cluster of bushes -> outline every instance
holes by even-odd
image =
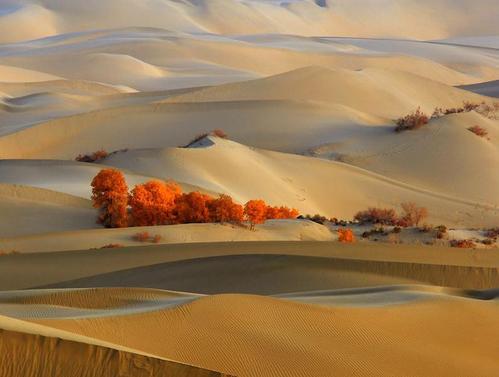
[[[109,154],[104,150],[99,150],[90,154],[86,154],[84,155],[80,154],[74,159],[77,161],[81,162],[92,163],[100,161],[109,156]]]
[[[431,118],[436,118],[447,115],[454,114],[464,113],[474,111],[488,118],[492,119],[496,119],[496,114],[499,110],[499,101],[492,104],[488,104],[484,102],[478,103],[471,102],[465,101],[461,107],[444,109],[442,108],[435,108]]]
[[[98,223],[111,228],[134,226],[148,226],[193,223],[231,223],[240,224],[244,221],[250,221],[251,228],[270,219],[289,219],[298,217],[298,211],[284,206],[278,207],[269,206],[262,200],[250,200],[243,206],[234,202],[230,196],[223,194],[216,198],[199,192],[182,193],[180,186],[176,182],[150,181],[136,186],[129,192],[125,177],[120,171],[113,169],[103,169],[95,176],[91,183],[93,206],[99,210]]]
[[[198,135],[187,144],[182,147],[186,148],[200,141],[206,137],[209,136],[213,136],[218,137],[223,139],[227,139],[228,135],[223,130],[219,129],[215,129],[211,131],[203,133]]]
[[[418,129],[429,123],[430,119],[437,118],[447,115],[453,114],[464,113],[474,111],[490,119],[497,119],[497,114],[499,111],[499,101],[492,104],[488,104],[484,102],[480,103],[476,103],[465,101],[461,107],[451,108],[444,109],[440,107],[435,108],[431,116],[423,112],[420,107],[413,112],[405,116],[400,118],[395,121],[396,125],[395,131],[399,132]]]
[[[423,207],[418,207],[414,202],[401,203],[402,211],[401,215],[397,214],[395,210],[391,208],[388,209],[371,207],[366,210],[358,212],[354,217],[355,220],[362,224],[374,224],[395,226],[404,227],[418,226],[428,215],[427,209]]]
[[[338,241],[342,243],[353,243],[356,241],[355,236],[352,230],[348,228],[344,229],[341,228],[337,230],[338,234]]]
[[[468,239],[463,239],[465,240],[451,240],[450,243],[451,247],[458,248],[473,248],[477,245],[472,240]]]

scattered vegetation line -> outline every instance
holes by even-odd
[[[176,182],[152,181],[137,185],[129,192],[125,177],[118,169],[102,169],[91,182],[93,206],[99,210],[97,222],[109,228],[118,228],[132,226],[146,226],[197,223],[229,223],[240,224],[244,221],[248,221],[253,229],[255,225],[270,219],[295,219],[299,214],[297,210],[283,206],[269,206],[262,200],[250,200],[243,206],[233,201],[230,196],[223,194],[216,198],[199,192],[183,193],[181,188]],[[143,242],[150,240],[157,243],[161,239],[159,235],[152,237],[146,232],[140,232],[133,237],[138,241]]]
[[[374,224],[395,226],[404,227],[418,226],[424,219],[428,217],[428,213],[427,209],[423,207],[419,207],[414,203],[411,202],[401,203],[402,212],[399,216],[394,209],[390,208],[387,209],[372,207],[366,210],[358,212],[354,217],[355,220],[362,224]]]
[[[110,155],[106,152],[107,151],[101,149],[90,154],[81,155],[83,154],[81,154],[76,157],[75,160],[80,162],[93,163],[97,162],[104,159]]]
[[[477,103],[465,101],[461,107],[451,108],[444,109],[440,107],[435,108],[431,116],[429,116],[418,107],[415,111],[405,116],[400,118],[395,121],[396,124],[395,131],[400,132],[410,130],[416,130],[429,123],[430,119],[433,119],[452,114],[465,113],[474,111],[487,118],[492,119],[498,119],[499,107],[499,102],[495,102],[491,104],[488,104],[484,102]],[[487,136],[485,135],[480,135],[477,133],[478,136]],[[469,130],[473,132],[470,128]]]

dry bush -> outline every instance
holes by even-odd
[[[426,208],[422,207],[418,207],[415,203],[411,202],[406,202],[401,204],[402,209],[403,213],[399,221],[399,225],[405,227],[415,226],[419,226],[419,223],[424,219],[428,217],[428,212]]]
[[[324,216],[317,214],[316,214],[312,216],[307,214],[307,215],[303,217],[303,218],[314,222],[322,225],[328,221],[328,219]]]
[[[376,227],[368,231],[363,232],[362,237],[364,238],[368,238],[372,236],[372,235],[387,236],[388,234],[383,227]]]
[[[150,232],[145,231],[144,232],[140,232],[133,235],[133,239],[136,241],[141,242],[147,242],[150,238],[151,237],[149,233]]]
[[[499,237],[499,227],[495,228],[488,229],[485,233],[485,235],[487,238],[496,239]]]
[[[221,129],[214,129],[211,133],[212,135],[220,138],[227,139],[228,137],[228,135]]]
[[[438,239],[442,239],[447,238],[448,234],[448,231],[446,226],[444,225],[440,225],[436,227],[435,228],[436,234],[436,238]]]
[[[401,233],[402,229],[401,227],[397,226],[396,226],[392,229],[392,233],[397,234]]]
[[[464,239],[466,240],[451,240],[450,243],[451,247],[458,248],[474,248],[476,245],[473,241],[469,239]]]
[[[352,230],[348,228],[344,229],[339,228],[337,232],[338,232],[338,241],[344,243],[354,243],[355,241],[355,236]]]
[[[400,132],[408,130],[413,130],[418,129],[427,124],[428,124],[430,119],[429,116],[422,112],[419,107],[416,111],[401,118],[396,121],[396,125],[395,131]]]
[[[476,135],[480,137],[485,137],[488,135],[488,131],[484,128],[477,125],[471,127],[469,127],[468,130]]]
[[[97,162],[104,159],[105,158],[109,155],[105,150],[99,150],[89,154],[83,155],[81,154],[76,157],[75,160],[81,162],[92,163]]]
[[[444,109],[442,108],[435,108],[431,118],[436,118],[447,115],[454,114],[464,113],[474,111],[490,119],[497,119],[497,114],[499,111],[499,101],[491,104],[484,103],[486,102],[477,103],[465,101],[461,107]]]
[[[353,218],[362,224],[372,224],[393,225],[397,225],[398,221],[397,215],[394,209],[385,209],[379,208],[371,207],[366,210],[358,212]]]
[[[151,242],[154,243],[158,243],[162,240],[162,236],[158,234],[154,235],[151,239]]]
[[[111,243],[100,247],[100,249],[117,248],[121,248],[125,246],[121,244]]]

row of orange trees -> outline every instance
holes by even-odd
[[[103,169],[91,180],[93,206],[99,210],[98,222],[108,227],[148,226],[193,223],[241,223],[248,220],[252,228],[268,219],[289,219],[298,217],[298,210],[285,207],[275,207],[269,206],[262,200],[250,200],[243,206],[234,202],[230,196],[223,194],[216,198],[199,192],[183,193],[179,185],[175,182],[151,181],[136,186],[129,192],[125,177],[119,170],[111,169]]]

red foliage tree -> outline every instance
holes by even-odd
[[[93,206],[99,209],[98,223],[102,224],[107,227],[111,227],[115,228],[128,226],[127,205],[128,207],[128,188],[124,176],[120,171],[113,169],[103,169],[94,178],[91,182]]]
[[[226,222],[237,223],[242,223],[244,216],[244,208],[239,204],[235,203],[231,197],[227,195],[223,194],[216,199],[214,199],[208,202],[207,205],[210,215],[210,220],[213,222],[218,222],[222,223]]]
[[[197,192],[192,192],[188,193],[185,193],[178,197],[175,202],[175,209],[177,222],[182,224],[187,223],[205,223],[210,221],[210,213],[208,207],[208,202],[214,200],[211,196]]]
[[[294,219],[298,217],[299,213],[296,209],[283,206],[277,207],[278,206],[272,207],[268,206],[270,207],[267,207],[266,215],[266,219]]]
[[[352,230],[347,228],[348,229],[340,229],[342,228],[338,229],[338,241],[344,243],[353,243],[355,242],[355,238],[354,234]]]
[[[267,211],[267,207],[266,203],[262,200],[249,200],[245,205],[244,209],[244,213],[251,225],[251,229],[254,229],[255,224],[260,224],[265,222],[266,218]]]
[[[175,203],[177,199],[182,193],[179,185],[173,182],[153,181],[147,183],[135,186],[131,193],[130,200],[131,213],[133,225],[138,226],[147,226],[172,224],[176,223],[175,208]]]

